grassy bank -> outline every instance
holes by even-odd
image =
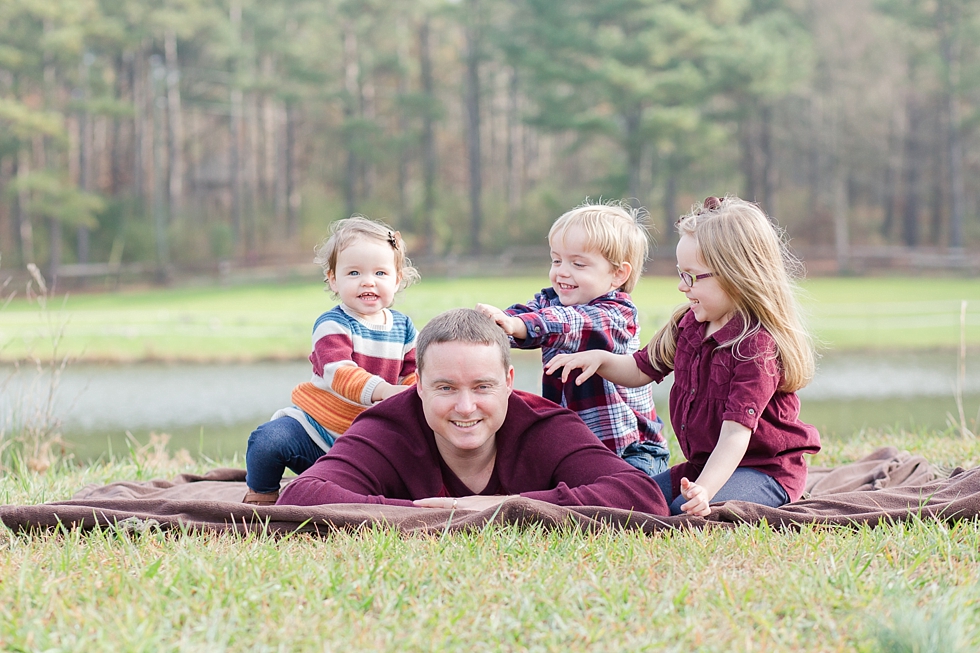
[[[746,526],[733,531],[679,532],[653,537],[615,532],[594,533],[507,528],[443,537],[406,537],[381,528],[325,538],[162,534],[156,531],[3,535],[0,567],[0,650],[233,651],[429,650],[908,651],[973,651],[980,645],[980,523],[970,520],[947,526],[921,521],[875,528],[806,528],[788,531]],[[5,504],[63,500],[84,484],[165,476],[238,460],[182,464],[157,452],[84,467],[57,465],[43,476],[17,471],[0,476],[0,498]],[[944,464],[980,465],[977,443],[935,433],[861,434],[844,444],[830,443],[814,464],[835,464],[856,458],[882,444],[895,444]]]
[[[49,350],[53,336],[60,335],[59,352],[78,360],[136,361],[141,360],[186,360],[191,361],[288,359],[302,359],[308,355],[310,330],[316,317],[335,303],[322,289],[322,284],[313,279],[303,282],[223,287],[166,289],[98,294],[82,294],[51,298],[45,311],[19,297],[0,312],[0,360],[11,360]],[[871,349],[952,349],[959,346],[961,301],[967,300],[967,342],[972,349],[980,348],[980,283],[972,279],[848,278],[820,278],[806,281],[802,300],[812,328],[824,348],[838,350]],[[395,304],[420,326],[444,309],[484,302],[504,306],[527,299],[543,285],[543,277],[479,279],[427,279],[403,293]],[[649,338],[682,300],[673,277],[645,277],[633,294],[639,310],[644,339]]]

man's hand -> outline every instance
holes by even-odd
[[[683,497],[689,500],[681,506],[681,510],[685,513],[689,515],[705,517],[711,513],[709,505],[710,498],[706,489],[696,483],[689,481],[686,477],[681,479],[681,493]]]
[[[498,324],[507,335],[517,339],[522,340],[527,338],[527,328],[523,320],[518,317],[508,315],[500,309],[491,305],[479,303],[477,303],[475,309],[493,320]]]
[[[393,385],[382,380],[374,389],[372,393],[372,402],[377,403],[383,400],[400,393],[412,387],[411,385]]]
[[[435,497],[416,500],[412,503],[419,507],[456,510],[479,511],[495,507],[519,495],[496,495],[490,496],[472,495],[464,497]]]

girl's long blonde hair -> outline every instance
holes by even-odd
[[[772,223],[759,206],[736,197],[729,196],[722,199],[710,197],[677,221],[678,234],[696,238],[701,258],[723,290],[732,300],[744,323],[743,332],[721,346],[730,346],[738,357],[740,344],[763,327],[773,336],[777,350],[763,354],[761,363],[776,362],[781,368],[783,379],[780,390],[793,393],[812,381],[815,369],[815,356],[812,338],[802,323],[796,296],[796,279],[802,274],[802,264],[788,249],[783,230]],[[648,354],[655,367],[665,372],[673,370],[677,343],[678,323],[691,306],[684,305],[675,310],[671,318],[648,345]]]

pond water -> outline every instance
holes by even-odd
[[[61,375],[54,394],[53,413],[62,423],[62,431],[77,458],[90,459],[108,452],[123,453],[135,442],[146,443],[151,432],[170,434],[170,449],[186,448],[192,455],[221,456],[243,454],[249,433],[279,408],[288,405],[293,385],[310,377],[309,362],[217,365],[147,364],[120,366],[70,365]],[[812,384],[800,392],[803,418],[819,428],[824,438],[846,438],[863,429],[947,428],[948,415],[958,415],[954,397],[958,363],[953,353],[910,353],[825,355]],[[31,370],[0,369],[0,429],[11,429],[12,420],[44,410],[44,398],[51,388],[50,375],[41,375]],[[515,352],[516,387],[533,392],[540,392],[540,356],[533,352]],[[968,361],[963,393],[967,419],[975,428],[980,406],[980,362]],[[655,386],[654,395],[658,408],[666,419],[669,382]]]

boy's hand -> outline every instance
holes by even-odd
[[[405,385],[393,385],[383,381],[374,388],[371,399],[373,403],[377,403],[415,386]]]
[[[579,368],[582,372],[575,381],[575,385],[580,385],[596,373],[603,361],[605,352],[601,350],[588,350],[570,354],[559,354],[546,363],[545,370],[546,374],[554,374],[559,368],[564,368],[562,372],[562,382],[566,383],[572,371]]]
[[[508,315],[500,309],[491,305],[479,303],[477,303],[475,309],[493,320],[498,324],[507,335],[517,339],[522,340],[527,338],[527,328],[523,320],[517,317]]]
[[[709,505],[710,500],[706,489],[696,483],[689,481],[686,477],[681,479],[681,493],[688,501],[681,506],[681,510],[685,513],[689,515],[705,517],[711,513]]]

